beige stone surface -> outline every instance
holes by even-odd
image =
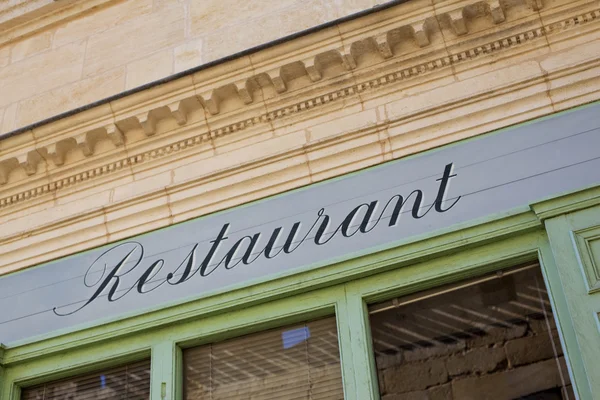
[[[4,268],[3,272],[14,271],[29,265],[39,263],[69,254],[73,251],[81,251],[87,248],[99,246],[106,243],[108,239],[104,215],[96,214],[82,220],[74,219],[68,224],[57,225],[52,229],[39,232],[35,237],[26,235],[20,241],[4,242],[0,245],[0,264],[9,266]],[[35,252],[31,252],[31,247],[34,243],[38,247]],[[45,239],[41,242],[37,243],[41,237]]]
[[[196,39],[187,42],[174,48],[174,72],[176,73],[196,67],[200,66],[203,62],[203,55],[202,51],[203,43],[202,39]]]
[[[139,203],[138,207],[134,210],[128,208],[120,209],[113,209],[106,213],[106,225],[110,241],[117,240],[125,236],[129,236],[158,228],[167,225],[171,223],[171,213],[168,203],[168,199],[164,196],[155,196],[148,197]]]
[[[284,0],[274,4],[266,0],[259,0],[251,2],[238,1],[234,0],[208,0],[201,2],[192,2],[190,5],[190,13],[192,21],[191,30],[193,36],[198,36],[204,33],[236,25],[245,20],[251,20],[257,17],[281,10],[285,9],[294,4],[297,0]],[[230,10],[235,7],[240,10],[241,17],[237,18],[232,17]]]
[[[113,189],[110,199],[110,202],[120,203],[124,200],[136,197],[140,197],[147,194],[160,191],[173,183],[173,173],[170,171],[160,173],[143,179],[135,180],[131,182],[125,182],[124,184]]]
[[[10,46],[5,45],[3,46],[0,45],[0,68],[4,67],[9,64],[10,60]]]
[[[85,42],[76,42],[62,47],[53,52],[42,53],[9,65],[0,69],[0,86],[2,90],[2,96],[0,96],[0,107],[28,98],[66,84],[80,80],[85,50]]]
[[[57,26],[53,44],[55,48],[74,41],[80,41],[109,30],[113,27],[136,22],[140,23],[143,17],[149,15],[153,10],[153,0],[125,0],[114,4],[110,4],[82,15],[77,18],[66,21]]]
[[[376,125],[378,121],[376,110],[371,109],[359,112],[355,112],[347,116],[317,125],[308,129],[310,142],[315,142],[331,138],[344,133],[372,127]]]
[[[377,130],[368,130],[332,140],[325,145],[311,147],[307,153],[307,157],[312,178],[317,181],[349,172],[355,170],[357,165],[361,165],[362,168],[379,163],[383,161],[383,147],[380,141],[380,137]]]
[[[121,91],[125,89],[125,80],[126,72],[124,67],[120,67],[95,76],[74,82],[24,100],[19,103],[16,124],[18,126],[23,126],[28,125],[46,118],[54,113],[63,113],[71,110],[74,104],[84,104],[91,103],[110,96],[117,91]]]
[[[328,104],[330,105],[322,105],[320,111],[314,115],[309,115],[302,113],[297,114],[284,119],[272,121],[273,128],[276,135],[282,135],[302,129],[310,130],[312,128],[318,130],[320,126],[330,123],[333,121],[354,115],[363,111],[364,107],[359,98],[355,99],[349,99],[343,102]]]
[[[20,233],[24,234],[40,226],[47,225],[61,221],[64,215],[76,216],[86,211],[95,210],[99,209],[109,202],[109,192],[102,194],[96,194],[89,196],[83,201],[75,201],[36,212],[25,215],[20,218],[12,220],[4,220],[0,225],[0,238],[9,237]]]
[[[184,10],[178,3],[174,2],[172,6],[151,14],[139,16],[136,21],[130,21],[89,37],[86,50],[86,57],[83,69],[83,76],[88,77],[101,73],[118,66],[143,58],[160,50],[174,46],[184,40]]]
[[[235,150],[216,155],[209,159],[196,162],[173,170],[173,179],[174,183],[179,183],[187,181],[192,178],[207,175],[223,170],[242,165],[261,158],[260,154],[273,154],[282,153],[301,146],[306,143],[306,136],[303,130],[286,135],[268,140],[263,140]],[[243,174],[236,174],[232,177],[239,181],[243,179]]]
[[[336,2],[342,7],[340,13],[344,15],[352,14],[357,13],[370,8],[383,4],[384,2],[376,0],[345,0]]]
[[[386,109],[389,118],[397,118],[407,116],[420,110],[437,106],[450,101],[451,98],[457,101],[467,101],[477,95],[491,92],[500,87],[507,85],[512,85],[520,81],[526,81],[537,78],[542,78],[542,70],[537,62],[531,61],[530,62],[513,65],[507,68],[489,73],[481,76],[476,79],[470,79],[445,86],[441,88],[435,89],[419,95],[410,97],[387,104]]]
[[[54,31],[50,30],[39,33],[26,39],[18,42],[12,47],[11,54],[11,62],[16,62],[35,54],[42,52],[51,48]]]
[[[229,176],[210,185],[197,184],[196,186],[190,184],[177,189],[168,189],[170,201],[170,207],[173,217],[172,222],[175,223],[187,220],[195,217],[242,204],[312,183],[304,155],[296,155],[282,158],[273,163],[260,165],[237,173],[236,176]],[[228,180],[235,181],[243,180],[242,184],[228,184]]]
[[[235,24],[236,29],[232,29],[226,25],[219,30],[210,29],[210,32],[201,32],[205,38],[205,56],[207,60],[215,60],[274,40],[335,19],[340,15],[333,2],[322,0],[306,0],[304,1],[295,1],[290,6],[266,13],[262,10],[258,11],[254,18],[249,18],[245,21],[240,21]],[[205,29],[211,26],[203,23],[195,30],[195,24],[198,19],[192,18],[192,34],[200,34],[200,29]],[[237,29],[244,31],[253,31],[253,35],[239,35],[232,33]],[[256,2],[267,9],[272,7],[265,7],[267,0]],[[248,3],[240,1],[244,4]]]
[[[15,128],[16,124],[16,116],[18,104],[14,103],[7,106],[4,110],[4,117],[1,125],[0,126],[0,134],[10,132]]]
[[[155,53],[142,59],[129,63],[127,67],[126,89],[131,89],[159,79],[173,73],[173,52],[169,49]]]
[[[33,22],[37,19],[44,19],[50,14],[57,14],[64,10],[64,8],[70,8],[77,7],[79,2],[84,2],[81,0],[69,0],[65,1],[47,0],[12,0],[8,1],[4,1],[0,3],[0,29],[7,30],[16,26],[29,24]]]
[[[554,52],[543,57],[540,61],[541,68],[547,73],[552,73],[571,67],[591,62],[598,59],[598,54],[600,54],[600,39],[592,41],[560,51]]]

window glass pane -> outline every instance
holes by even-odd
[[[375,305],[370,307],[370,320],[380,391],[383,400],[417,399],[496,400],[527,399],[574,399],[548,296],[540,270],[538,265],[522,268],[468,282]]]
[[[150,360],[130,364],[119,367],[61,380],[23,389],[21,397],[22,400],[101,400],[107,399],[138,400],[149,400],[150,374]]]
[[[217,343],[183,350],[184,372],[184,400],[225,400],[248,399],[258,400],[279,399],[293,400],[298,399],[327,400],[343,399],[343,394],[336,322],[334,317],[299,325],[280,328]]]

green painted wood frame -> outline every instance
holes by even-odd
[[[565,213],[585,212],[600,221],[600,191],[600,187],[594,187],[537,203],[533,205],[419,237],[385,250],[316,268],[307,267],[303,271],[208,296],[197,300],[153,310],[144,314],[108,321],[100,325],[72,331],[5,349],[0,346],[0,400],[19,400],[21,387],[151,356],[151,400],[181,399],[181,348],[201,344],[328,315],[335,315],[337,320],[344,391],[346,400],[380,399],[368,322],[367,304],[469,278],[526,262],[539,261],[549,292],[573,384],[579,399],[598,398],[599,373],[589,367],[590,359],[581,353],[600,340],[596,315],[576,313],[578,289],[564,284],[565,268],[579,268],[569,261],[559,269],[556,261],[573,243],[549,239],[544,222],[560,220]],[[571,227],[551,222],[550,237],[569,235]],[[600,311],[600,305],[586,304],[589,310]]]

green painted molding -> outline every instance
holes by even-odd
[[[568,313],[573,323],[575,335],[579,350],[578,354],[581,358],[581,369],[585,369],[591,397],[581,396],[581,398],[597,398],[600,391],[600,371],[597,367],[597,362],[600,357],[600,332],[596,316],[600,308],[600,293],[589,293],[586,283],[585,269],[582,265],[575,238],[573,233],[600,225],[600,206],[596,206],[550,218],[545,223],[553,258],[557,266],[556,273],[561,283],[561,293],[565,296]],[[585,385],[581,385],[577,381],[579,390],[585,389]],[[575,366],[572,361],[571,366]]]
[[[542,222],[548,219],[560,215],[574,212],[595,206],[600,204],[600,186],[596,186],[561,196],[537,202],[531,205],[532,210]]]
[[[344,400],[379,400],[378,385],[375,362],[372,349],[372,343],[368,321],[368,312],[366,304],[358,292],[344,288],[345,296],[338,303],[336,309],[336,317],[338,321],[338,331],[340,346],[340,355],[342,363],[342,374],[344,378]]]
[[[585,229],[576,230],[571,232],[572,238],[576,251],[579,264],[584,273],[586,286],[589,294],[600,292],[600,259],[598,259],[593,255],[598,248],[598,244],[600,244],[600,226],[596,225]]]
[[[162,399],[162,382],[166,383],[166,399],[176,399],[180,395],[177,391],[178,385],[174,383],[181,378],[180,348],[218,341],[271,328],[331,315],[335,312],[336,304],[344,299],[344,288],[340,286],[313,292],[309,292],[272,303],[246,308],[178,325],[156,326],[154,330],[76,348],[66,352],[49,354],[30,360],[12,364],[6,371],[6,385],[0,395],[0,399],[18,400],[20,385],[31,385],[93,370],[147,358],[152,355],[151,400]]]
[[[176,343],[172,340],[166,340],[162,342],[155,344],[152,348],[151,354],[152,358],[151,363],[151,385],[150,389],[152,398],[162,398],[175,399],[182,394],[178,390],[177,380],[178,372],[181,377],[181,368],[177,367],[182,361],[180,357],[181,352]]]
[[[539,253],[539,258],[548,292],[552,305],[556,310],[554,314],[556,326],[559,328],[559,336],[563,349],[565,349],[564,354],[571,377],[574,390],[579,399],[593,399],[589,379],[581,353],[581,348],[577,338],[578,320],[570,311],[561,276],[549,239],[545,237],[540,246]]]

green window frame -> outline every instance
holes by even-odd
[[[181,348],[224,339],[301,321],[335,314],[337,321],[345,398],[349,400],[379,399],[377,380],[369,330],[367,304],[474,277],[526,262],[540,261],[561,334],[561,341],[569,360],[572,379],[581,399],[592,398],[560,279],[546,232],[533,212],[529,211],[352,260],[292,276],[181,305],[118,321],[11,349],[4,352],[2,399],[19,400],[21,387],[151,356],[151,400],[179,399],[181,395]],[[299,283],[294,291],[289,289],[290,279]],[[366,276],[370,270],[377,273]]]
[[[367,305],[530,262],[539,262],[545,280],[574,389],[580,399],[593,399],[592,391],[600,393],[600,381],[589,368],[591,357],[600,352],[600,345],[587,356],[581,351],[600,341],[598,308],[594,302],[577,299],[589,292],[564,281],[579,274],[583,286],[583,276],[573,252],[572,232],[600,225],[600,206],[600,188],[595,187],[541,202],[507,213],[496,215],[458,227],[432,232],[423,237],[414,238],[395,247],[317,268],[306,267],[297,273],[272,278],[189,302],[155,309],[144,314],[104,321],[100,324],[27,343],[7,349],[0,348],[0,399],[20,400],[20,388],[145,358],[151,357],[151,400],[180,400],[182,383],[182,348],[216,341],[335,314],[337,323],[345,400],[379,400],[375,363],[371,343]],[[579,304],[596,311],[593,315],[572,312]],[[586,215],[573,223],[562,214],[579,212]]]

